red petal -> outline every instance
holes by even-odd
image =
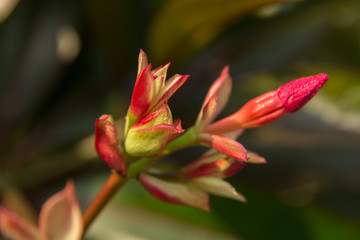
[[[153,76],[159,77],[157,76],[163,76],[164,80],[166,79],[167,71],[170,65],[170,63],[166,64],[164,67],[160,67],[157,69],[152,71]]]
[[[201,177],[210,176],[221,174],[223,173],[221,172],[229,166],[228,161],[224,159],[220,159],[220,160],[203,164],[198,166],[197,168],[192,169],[192,171],[189,171],[187,175],[187,179],[193,179]]]
[[[139,76],[139,75],[144,68],[149,65],[148,62],[146,53],[141,49],[140,50],[140,51],[138,59],[138,71],[137,75]]]
[[[177,89],[181,87],[187,79],[188,79],[189,75],[181,76],[183,75],[176,74],[168,80],[167,80],[164,88],[160,91],[159,95],[159,99],[157,102],[151,109],[156,109],[158,108],[166,102],[167,102],[170,97],[177,91]]]
[[[226,178],[230,177],[234,175],[240,171],[246,166],[246,162],[242,162],[235,159],[231,159],[230,161],[229,159],[229,165],[226,170],[222,173],[222,177],[225,178]]]
[[[209,121],[212,121],[222,110],[226,104],[230,96],[232,87],[232,80],[229,74],[229,66],[226,66],[222,71],[220,75],[211,86],[205,98],[203,106],[212,98],[215,94],[218,95],[217,99],[217,103],[216,112],[214,113]]]
[[[184,131],[184,129],[182,129],[181,122],[181,120],[180,119],[176,119],[173,121],[173,125],[176,126],[174,127],[180,131]]]
[[[158,124],[165,123],[170,124],[173,122],[172,119],[171,112],[167,104],[168,103],[164,103],[162,107],[155,111],[147,114],[141,118],[138,122],[131,127],[131,129],[135,129],[140,128],[144,129],[145,128],[151,127]]]
[[[138,119],[142,116],[148,112],[149,108],[154,96],[154,80],[151,74],[151,65],[149,65],[143,69],[140,73],[136,81],[132,96],[132,97],[129,109],[129,114],[131,114],[130,118],[134,118]]]
[[[229,156],[245,162],[247,161],[247,152],[246,150],[241,144],[234,140],[226,136],[218,135],[213,135],[204,133],[200,133],[199,136],[200,140],[206,145],[216,150]]]
[[[211,151],[208,151],[199,158],[191,163],[184,167],[181,171],[185,176],[186,179],[192,179],[205,176],[209,176],[221,173],[229,165],[227,160],[225,159],[226,155],[220,153],[213,150],[209,150]]]
[[[195,125],[197,129],[201,131],[203,127],[213,120],[222,110],[226,104],[229,98],[231,92],[232,86],[232,82],[231,78],[229,74],[229,68],[227,65],[217,79],[211,86],[208,91],[197,119]]]
[[[126,171],[126,161],[123,156],[118,146],[118,140],[116,130],[114,125],[109,121],[110,115],[103,115],[98,119],[97,119],[95,124],[96,128],[95,137],[95,147],[97,151],[99,156],[105,161],[110,168],[116,170],[124,175]]]
[[[202,108],[196,121],[195,126],[198,131],[201,131],[205,125],[212,121],[214,115],[217,110],[217,101],[218,95],[217,93],[213,95]]]

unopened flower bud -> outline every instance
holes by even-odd
[[[133,156],[142,157],[153,157],[163,152],[163,151],[168,143],[169,142],[179,135],[185,131],[181,127],[181,123],[179,119],[173,122],[170,110],[166,103],[161,108],[153,112],[146,115],[142,118],[134,125],[130,128],[126,137],[125,142],[125,148],[128,153]]]
[[[98,120],[97,118],[95,125],[96,129],[95,136],[95,147],[98,154],[106,163],[110,168],[115,170],[123,175],[125,175],[127,167],[125,158],[124,158],[118,145],[119,144],[116,130],[111,116],[109,115],[102,115]]]
[[[220,134],[230,132],[239,129],[257,127],[261,126],[278,119],[288,113],[293,113],[300,109],[304,105],[315,95],[328,79],[327,75],[323,73],[313,76],[305,77],[292,81],[281,86],[275,91],[268,92],[249,101],[238,111],[230,116],[216,122],[205,127],[204,132],[215,134]]]

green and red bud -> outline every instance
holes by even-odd
[[[220,120],[205,127],[203,131],[208,133],[219,134],[230,132],[239,129],[257,127],[261,126],[278,119],[288,113],[293,113],[300,109],[304,105],[313,97],[326,82],[328,78],[327,74],[322,73],[314,76],[305,77],[292,81],[281,86],[275,91],[268,92],[247,102],[240,110],[226,118]]]
[[[96,120],[95,125],[95,147],[99,157],[103,159],[108,166],[118,172],[124,176],[126,173],[127,168],[126,161],[119,147],[119,143],[116,129],[113,123],[112,117],[109,115],[103,115],[98,119]]]
[[[164,105],[159,109],[146,115],[130,128],[126,137],[125,142],[125,148],[128,153],[133,156],[140,157],[154,157],[162,153],[165,148],[169,142],[185,131],[181,127],[181,122],[178,120],[173,121],[170,110],[165,102]]]
[[[168,101],[168,100],[182,84],[186,81],[189,76],[188,75],[184,76],[176,74],[165,82],[166,78],[167,71],[169,64],[166,65],[155,70],[151,71],[151,66],[152,65],[148,64],[146,53],[140,50],[139,59],[138,74],[135,85],[130,105],[127,116],[126,131],[141,118],[145,115],[156,110]]]

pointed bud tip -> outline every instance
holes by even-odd
[[[186,79],[184,81],[188,79],[190,76],[191,75],[182,75],[182,79]]]
[[[324,73],[320,73],[320,74],[312,76],[300,78],[292,81],[283,85],[278,88],[278,96],[284,104],[284,106],[288,112],[293,113],[297,111],[311,99],[320,89],[324,85],[328,79],[328,75]]]
[[[146,54],[143,49],[140,48],[139,55],[146,55]]]
[[[224,73],[228,74],[229,72],[229,65],[227,65],[223,68],[222,73]]]

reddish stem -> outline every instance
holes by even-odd
[[[101,189],[98,193],[85,211],[83,215],[83,236],[89,226],[97,216],[104,207],[106,204],[126,181],[126,179],[121,177],[121,176],[114,171],[113,171]]]

